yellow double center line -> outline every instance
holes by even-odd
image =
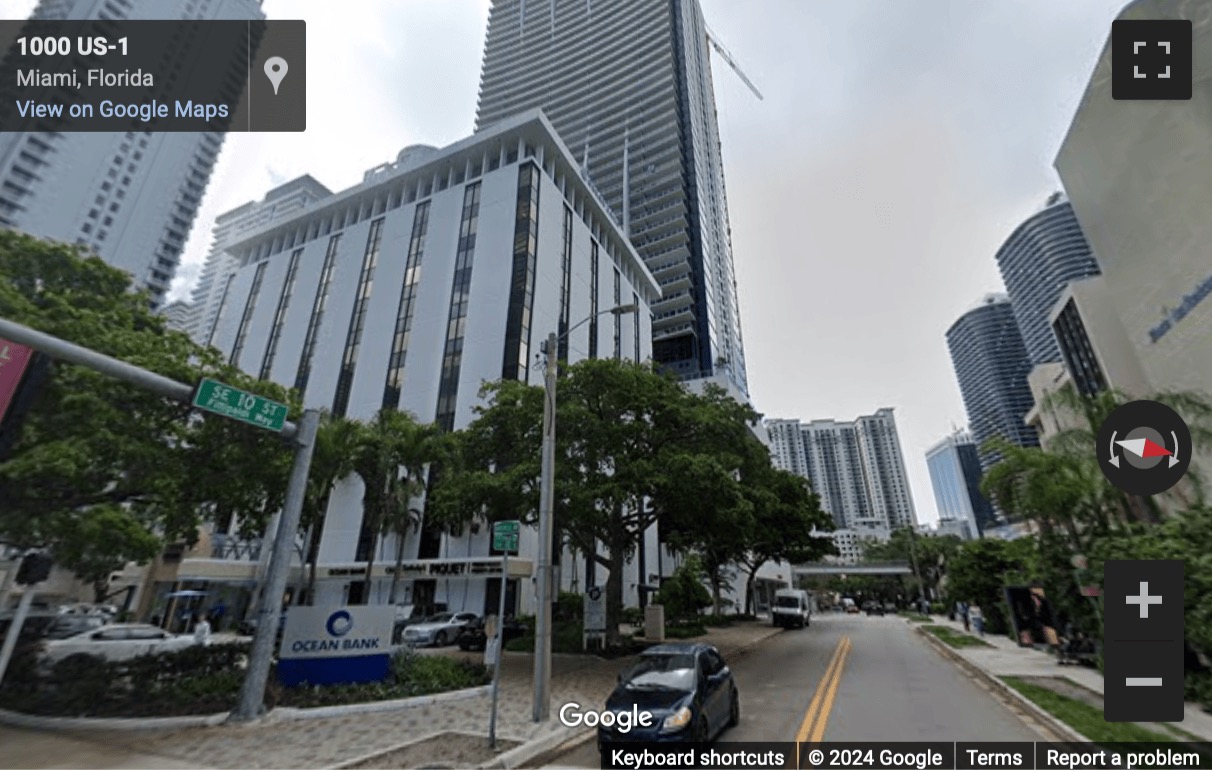
[[[851,647],[849,636],[843,636],[835,649],[829,665],[819,683],[796,736],[796,743],[816,743],[822,741],[830,713],[835,700],[843,669]]]

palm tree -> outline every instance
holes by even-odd
[[[397,536],[397,548],[396,563],[389,594],[389,604],[395,605],[403,566],[405,538],[408,532],[420,528],[423,516],[421,510],[408,504],[413,499],[427,494],[428,468],[448,454],[450,447],[449,437],[437,423],[421,424],[411,419],[400,437],[398,448],[400,461],[404,468],[403,490],[404,504],[383,522],[386,528]]]
[[[353,472],[352,457],[359,432],[359,424],[355,421],[326,412],[322,416],[316,439],[305,496],[301,524],[307,533],[304,542],[304,560],[310,565],[306,593],[308,604],[313,604],[317,577],[317,548],[313,547],[317,538],[315,533],[322,530],[331,492],[336,483]]]
[[[372,539],[367,561],[366,590],[363,595],[363,603],[369,605],[375,559],[379,537],[390,523],[400,520],[407,521],[409,502],[411,498],[409,480],[401,477],[401,467],[405,465],[407,437],[416,425],[415,419],[409,414],[392,408],[383,408],[372,421],[360,428],[351,460],[353,469],[364,482],[363,511],[365,527]]]

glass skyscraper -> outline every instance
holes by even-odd
[[[970,434],[965,431],[958,431],[926,450],[926,459],[940,521],[965,522],[969,537],[980,537],[988,527],[997,523],[993,507],[980,491],[981,470],[977,447]]]
[[[969,429],[977,446],[981,447],[990,439],[999,436],[1019,446],[1039,446],[1038,436],[1024,420],[1034,401],[1027,378],[1032,366],[1009,299],[1005,294],[989,294],[977,306],[963,315],[946,332],[947,343],[968,417]],[[995,453],[980,451],[981,469],[986,470],[1001,458]]]
[[[1071,281],[1099,274],[1099,266],[1081,229],[1071,204],[1059,193],[1054,193],[1048,200],[1044,208],[1031,216],[1016,228],[998,251],[996,257],[1027,352],[1032,365],[1062,361],[1061,353],[1048,318],[1066,285]]]
[[[746,373],[706,29],[699,0],[616,0],[608,3],[589,0],[494,0],[488,22],[476,124],[477,131],[528,108],[541,108],[582,166],[582,172],[607,203],[662,288],[663,297],[652,306],[653,359],[686,380],[720,374],[747,394]]]

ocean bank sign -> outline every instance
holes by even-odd
[[[278,677],[285,686],[296,686],[304,684],[323,685],[379,681],[387,677],[390,668],[391,644],[395,612],[393,606],[290,607],[288,611],[279,652]]]

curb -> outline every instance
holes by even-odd
[[[479,766],[485,770],[511,770],[546,754],[561,755],[596,739],[596,729],[589,729],[578,735],[574,734],[570,737],[568,733],[559,731],[534,739],[500,755],[492,762]],[[781,628],[738,646],[725,654],[732,660],[745,656],[763,643],[782,633]]]
[[[991,674],[951,648],[932,634],[922,628],[921,624],[914,624],[916,632],[926,640],[935,650],[984,682],[1005,698],[1012,701],[1031,714],[1031,716],[1057,735],[1063,742],[1090,743],[1090,739],[1079,733],[1020,693],[998,677]]]
[[[0,723],[11,726],[45,730],[99,730],[125,732],[167,730],[222,726],[227,723],[229,712],[207,715],[149,718],[116,718],[54,717],[31,715],[0,709]],[[411,698],[309,708],[282,707],[273,709],[257,719],[234,726],[242,728],[313,719],[329,718],[348,715],[410,709],[485,696],[491,693],[491,685]]]

